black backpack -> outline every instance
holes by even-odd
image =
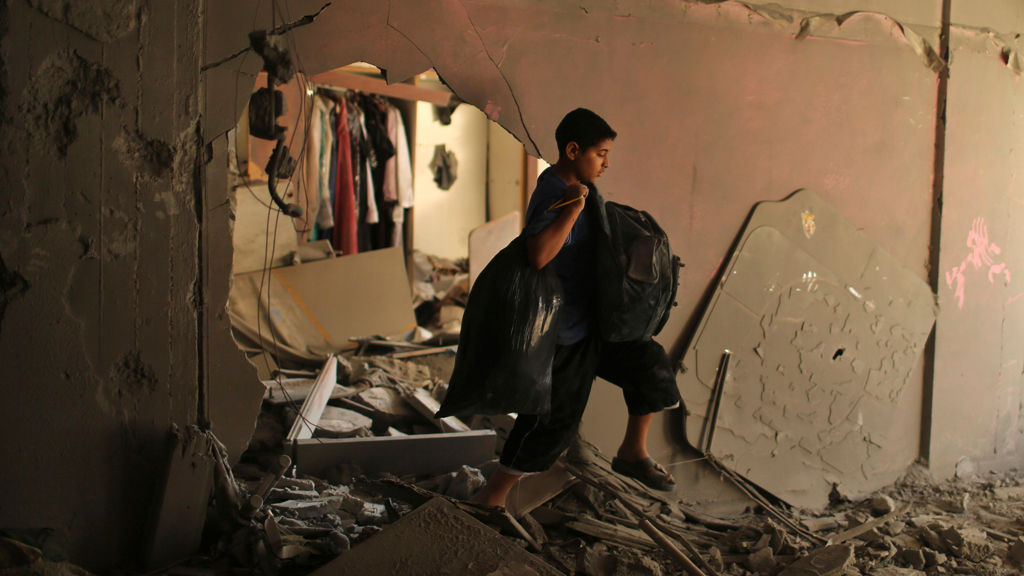
[[[676,303],[680,269],[683,265],[673,253],[666,233],[647,212],[614,202],[604,202],[599,194],[594,194],[597,201],[593,203],[597,210],[601,231],[597,245],[597,257],[599,281],[599,324],[603,339],[609,341],[648,340],[659,333],[667,322],[671,309]]]

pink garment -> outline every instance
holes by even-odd
[[[336,138],[338,150],[335,199],[335,223],[333,233],[333,244],[336,250],[340,250],[344,255],[358,253],[358,230],[351,148],[351,143],[348,127],[346,106],[342,104],[336,107],[337,113]]]

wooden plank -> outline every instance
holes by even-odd
[[[565,527],[569,528],[590,536],[636,549],[643,550],[654,550],[656,546],[642,531],[606,523],[587,516],[582,516],[565,523]]]
[[[194,554],[199,548],[209,499],[212,488],[214,459],[210,454],[210,440],[206,434],[192,427],[183,435],[169,434],[167,471],[151,529],[146,557],[147,567],[152,568],[164,566]]]
[[[394,437],[353,438],[343,439],[305,439],[296,441],[296,464],[300,473],[316,476],[321,475],[328,469],[347,461],[355,462],[360,465],[364,473],[389,472],[398,476],[410,474],[440,474],[450,472],[464,465],[475,466],[493,459],[496,434],[490,430],[455,433],[429,434]]]
[[[435,399],[425,390],[420,388],[404,396],[406,402],[422,415],[432,420],[445,432],[467,432],[471,430],[470,427],[456,417],[451,416],[438,419],[434,418],[434,414],[440,409],[440,403]]]
[[[316,380],[312,389],[303,404],[299,415],[296,419],[286,439],[286,443],[292,443],[297,440],[312,438],[314,430],[334,390],[337,380],[337,357],[330,355]]]
[[[556,463],[552,468],[540,474],[526,475],[520,478],[510,491],[506,500],[506,509],[515,518],[521,518],[566,490],[579,481],[560,464]]]
[[[313,83],[377,94],[388,97],[412,101],[424,101],[439,106],[448,106],[452,96],[450,92],[416,86],[411,84],[399,83],[388,85],[385,80],[359,74],[352,74],[336,70],[332,70],[310,77]]]

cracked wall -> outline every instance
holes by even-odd
[[[1021,386],[1024,363],[1024,241],[1019,223],[1024,216],[1024,185],[1018,177],[1023,167],[1020,146],[1024,138],[1024,93],[1019,84],[1018,32],[1024,27],[1024,13],[1018,3],[1002,2],[977,3],[954,0],[952,6],[951,54],[938,279],[938,296],[942,311],[936,327],[934,381],[930,410],[931,434],[923,448],[936,473],[942,476],[1021,466],[1023,424]]]
[[[208,420],[236,456],[253,427],[262,387],[232,340],[226,311],[231,263],[231,211],[223,162],[202,163],[226,155],[225,132],[236,124],[260,64],[245,49],[250,26],[271,28],[270,3],[217,0],[201,2],[13,0],[0,3],[0,147],[0,259],[0,345],[7,383],[0,419],[8,425],[3,454],[13,472],[0,479],[0,526],[56,528],[73,560],[94,569],[126,564],[139,544],[168,427]],[[620,134],[602,189],[610,198],[643,207],[657,217],[686,263],[679,306],[661,339],[679,351],[752,204],[810,187],[921,279],[927,277],[931,220],[936,87],[935,60],[942,4],[937,0],[899,2],[792,0],[784,5],[622,2],[338,0],[293,35],[306,72],[312,74],[357,61],[373,62],[397,82],[433,66],[457,94],[495,119],[535,152],[554,160],[553,127],[567,110],[583,104],[603,114]],[[955,288],[940,297],[935,388],[926,415],[933,424],[931,454],[937,467],[1019,454],[1019,301],[1004,272],[1019,270],[1020,241],[1011,226],[1019,204],[1010,151],[1016,141],[1019,8],[1006,0],[972,8],[956,0],[953,32],[971,38],[954,51],[942,234],[942,269],[950,271],[975,253],[966,242],[977,218],[985,218],[989,247],[965,268],[965,313],[954,309]],[[586,432],[607,451],[619,440],[613,422],[625,420],[616,391],[598,386],[588,410]],[[914,450],[921,413],[922,375],[916,370],[902,389],[900,454]],[[656,458],[673,458],[678,421],[666,416],[650,446]],[[319,11],[322,0],[282,1],[284,21]],[[974,81],[997,89],[973,95]]]
[[[55,529],[55,540],[73,560],[93,570],[132,565],[142,548],[145,524],[164,461],[166,435],[171,426],[195,424],[200,416],[201,345],[200,321],[204,295],[200,247],[203,200],[195,185],[204,146],[197,128],[201,111],[199,76],[202,2],[136,2],[31,0],[5,2],[0,6],[3,104],[0,122],[0,263],[0,355],[4,360],[4,398],[0,405],[0,421],[4,422],[3,458],[8,464],[0,482],[0,527]]]
[[[351,1],[332,3],[311,25],[294,30],[294,41],[307,73],[314,74],[359,60],[386,69],[389,82],[400,81],[430,67],[457,93],[550,161],[555,159],[554,127],[566,111],[581,105],[601,113],[619,132],[609,171],[600,184],[605,197],[648,209],[664,227],[687,266],[682,276],[680,304],[662,335],[666,347],[680,349],[716,273],[754,202],[785,197],[798,188],[811,188],[920,277],[927,278],[936,93],[934,64],[926,47],[936,45],[941,10],[938,2],[908,2],[895,17],[878,14],[879,3],[804,3],[796,10],[730,2],[713,5],[682,3],[659,7],[641,2],[437,1],[428,3],[397,0],[385,3]],[[209,105],[212,133],[229,129],[242,108],[258,64],[240,55],[206,72],[211,87]],[[226,0],[210,4],[210,25],[220,32],[208,41],[206,61],[217,62],[243,48],[249,22],[270,28],[269,12],[237,18],[242,5]],[[583,428],[604,449],[615,449],[620,430],[602,423],[626,420],[616,389],[597,386]],[[661,433],[651,444],[656,458],[675,458],[678,420],[660,418]],[[903,452],[915,453],[921,403],[904,403],[898,416],[907,424]],[[322,2],[290,2],[286,19],[318,11]],[[911,398],[921,398],[922,375],[915,371],[906,386]],[[898,26],[894,17],[911,19]]]

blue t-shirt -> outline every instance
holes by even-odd
[[[557,332],[557,344],[562,345],[573,344],[583,339],[596,325],[595,314],[597,277],[595,249],[593,239],[593,231],[589,210],[584,210],[579,215],[565,243],[551,263],[561,281],[564,295],[564,304]],[[548,211],[549,207],[562,200],[568,186],[550,167],[539,176],[536,189],[532,195],[527,212],[524,234],[528,236],[538,234],[557,219],[564,208]]]

